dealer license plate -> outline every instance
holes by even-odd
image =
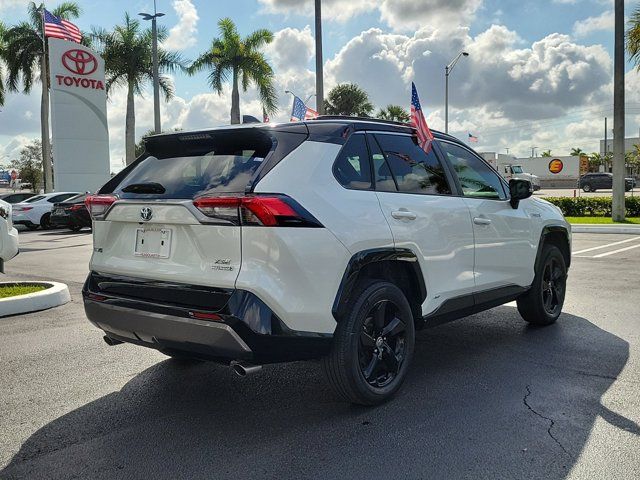
[[[172,232],[170,228],[138,228],[136,232],[136,241],[134,255],[137,256],[152,258],[169,258],[171,250],[171,246]]]

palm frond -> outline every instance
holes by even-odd
[[[255,31],[246,37],[244,41],[247,50],[257,50],[263,46],[272,42],[274,38],[274,36],[272,32],[266,29],[260,29]]]

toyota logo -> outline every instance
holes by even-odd
[[[153,214],[152,209],[149,207],[143,207],[140,212],[140,216],[142,220],[147,221],[148,221],[152,218]]]
[[[62,57],[62,62],[66,69],[75,74],[82,75],[88,75],[96,71],[98,64],[96,57],[94,55],[87,51],[79,49],[73,49],[65,52]]]

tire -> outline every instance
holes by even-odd
[[[72,232],[78,232],[83,228],[80,226],[75,225],[77,226],[71,226],[70,229]]]
[[[561,252],[556,246],[547,244],[542,247],[541,257],[537,267],[534,280],[530,290],[517,300],[518,311],[524,320],[534,325],[544,326],[554,324],[561,313],[565,297],[567,272],[565,261]]]
[[[43,230],[48,230],[52,228],[51,226],[50,219],[50,215],[51,214],[47,213],[41,217],[40,226]]]
[[[39,227],[39,225],[31,224],[29,225],[27,225],[27,227],[30,231],[34,231],[38,229]]]
[[[582,188],[584,192],[588,192],[586,193],[593,191],[591,185],[589,184],[584,184]]]
[[[375,405],[389,400],[400,388],[413,357],[415,338],[415,327],[411,308],[405,296],[397,286],[383,281],[371,281],[362,285],[353,296],[346,310],[348,313],[339,321],[334,335],[332,349],[329,355],[323,359],[323,369],[329,383],[339,396],[345,400],[359,405]]]

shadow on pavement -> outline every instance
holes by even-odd
[[[628,343],[579,317],[564,314],[556,326],[534,329],[522,323],[513,307],[501,307],[470,318],[421,332],[411,373],[399,395],[387,405],[369,409],[340,403],[326,387],[317,363],[302,363],[265,367],[262,374],[242,379],[233,376],[227,368],[205,363],[189,365],[167,359],[136,375],[123,388],[60,417],[34,433],[0,474],[1,478],[344,478],[565,478],[579,456],[598,416],[618,428],[640,434],[637,424],[602,406],[601,398],[626,365],[629,353]]]

